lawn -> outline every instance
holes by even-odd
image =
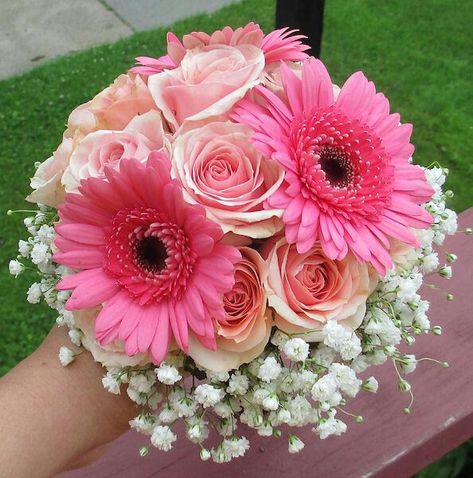
[[[414,142],[416,146],[416,160],[425,165],[437,162],[451,170],[449,184],[456,194],[451,204],[459,211],[473,205],[473,192],[468,180],[473,171],[471,156],[473,149],[473,96],[471,85],[473,74],[473,50],[471,46],[471,25],[473,21],[473,3],[460,0],[392,0],[388,2],[373,0],[332,0],[327,2],[322,56],[337,83],[341,84],[351,72],[362,69],[391,100],[393,110],[400,111],[403,121],[415,123]],[[0,375],[4,374],[39,343],[56,318],[45,307],[28,305],[23,298],[30,278],[24,277],[15,281],[8,275],[8,260],[16,255],[16,245],[22,231],[21,218],[5,216],[6,210],[24,207],[23,199],[28,189],[27,178],[32,175],[34,162],[46,159],[59,142],[69,112],[78,104],[87,100],[133,64],[133,57],[140,55],[158,56],[163,53],[166,28],[140,33],[111,45],[102,46],[60,58],[23,75],[0,82],[0,248],[0,288],[3,307],[0,322]],[[229,6],[212,15],[202,15],[174,24],[172,29],[179,35],[192,30],[212,31],[225,25],[239,26],[251,20],[257,22],[266,30],[273,28],[274,0],[245,0],[240,4]],[[454,474],[432,474],[423,477],[450,477]],[[453,462],[468,460],[466,452],[463,459],[454,454]],[[453,473],[454,465],[447,465],[448,473]]]

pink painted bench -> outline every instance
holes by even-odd
[[[401,409],[408,404],[409,397],[398,392],[392,364],[387,363],[368,372],[376,375],[381,385],[377,395],[362,393],[351,403],[349,410],[364,417],[364,424],[350,422],[347,433],[343,436],[320,440],[307,428],[298,434],[307,445],[299,455],[288,455],[287,442],[284,438],[278,440],[259,437],[252,430],[244,431],[253,444],[247,455],[228,464],[220,465],[200,461],[196,447],[184,439],[176,444],[175,449],[167,454],[153,449],[147,457],[141,458],[137,450],[147,442],[146,438],[133,432],[127,433],[110,445],[106,454],[96,463],[84,469],[62,474],[60,478],[175,478],[190,477],[194,478],[284,477],[314,476],[336,478],[364,478],[369,477],[396,478],[409,477],[473,436],[473,320],[473,237],[459,233],[446,241],[444,250],[456,253],[460,259],[455,265],[454,276],[450,281],[433,276],[426,280],[439,286],[441,291],[425,287],[422,294],[431,301],[431,322],[443,326],[443,337],[420,336],[416,344],[416,354],[450,362],[450,369],[445,369],[428,362],[421,363],[416,371],[408,377],[414,389],[415,399],[411,416],[405,416]],[[459,229],[473,226],[473,208],[460,215]],[[452,292],[455,297],[451,303],[446,300],[446,292]]]

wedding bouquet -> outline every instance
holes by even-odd
[[[310,424],[321,439],[347,430],[341,416],[363,419],[346,411],[347,399],[362,390],[377,392],[377,379],[357,377],[369,367],[391,360],[401,389],[413,396],[404,374],[414,371],[419,359],[398,349],[401,343],[413,346],[417,334],[442,332],[427,319],[428,303],[417,294],[425,274],[435,271],[449,279],[454,253],[440,261],[434,247],[456,231],[456,214],[444,205],[451,192],[441,190],[447,171],[437,166],[425,168],[412,164],[411,124],[401,124],[399,114],[391,113],[388,100],[360,71],[351,75],[341,88],[333,84],[324,63],[308,55],[303,36],[284,28],[265,35],[256,23],[234,30],[228,26],[210,35],[197,31],[181,38],[168,33],[168,55],[158,58],[138,57],[138,64],[103,91],[71,113],[60,145],[53,155],[37,167],[28,201],[38,204],[38,210],[24,221],[30,237],[19,242],[19,257],[9,263],[12,275],[34,266],[40,277],[28,290],[27,300],[35,304],[42,298],[58,313],[57,324],[69,326],[72,343],[89,351],[106,369],[102,385],[113,394],[126,393],[138,406],[131,427],[150,436],[151,445],[167,452],[177,440],[175,423],[184,421],[187,438],[199,446],[202,459],[225,462],[244,454],[250,443],[241,433],[242,424],[256,429],[259,435],[279,437],[287,433],[289,453],[299,452],[304,446],[293,430]],[[62,365],[68,365],[80,351],[63,346],[58,354]],[[209,438],[210,427],[221,439]]]

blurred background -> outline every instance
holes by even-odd
[[[45,160],[59,144],[69,112],[77,105],[88,100],[134,64],[134,56],[160,56],[165,52],[165,33],[170,29],[179,36],[193,30],[212,31],[228,25],[235,27],[254,21],[267,32],[275,27],[276,0],[270,0],[42,0],[0,0],[0,299],[2,305],[0,319],[0,375],[4,374],[38,345],[55,320],[50,309],[42,305],[30,306],[25,299],[25,292],[33,279],[25,275],[14,281],[8,272],[8,262],[17,255],[17,243],[23,232],[21,217],[7,217],[6,210],[25,208],[23,198],[28,190],[28,178],[33,174],[35,162]],[[400,112],[403,122],[414,123],[415,160],[424,165],[437,163],[450,169],[449,187],[456,192],[451,204],[459,212],[473,205],[473,189],[470,183],[473,171],[473,90],[471,82],[473,75],[473,3],[469,0],[327,0],[323,9],[318,1],[300,3],[310,4],[310,11],[298,10],[297,0],[279,2],[278,24],[299,25],[311,38],[315,54],[319,53],[337,83],[341,85],[351,73],[360,69],[390,98],[392,110]],[[473,477],[473,445],[470,441],[419,474],[423,478]]]

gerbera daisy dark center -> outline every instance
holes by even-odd
[[[168,256],[166,248],[162,241],[159,238],[150,236],[137,241],[136,246],[136,258],[139,265],[143,268],[150,272],[156,273],[162,270],[166,267],[166,260]]]
[[[353,183],[354,175],[354,169],[347,153],[340,149],[335,147],[323,147],[319,153],[320,157],[319,162],[321,169],[324,171],[326,179],[333,187],[343,188],[348,186]]]

